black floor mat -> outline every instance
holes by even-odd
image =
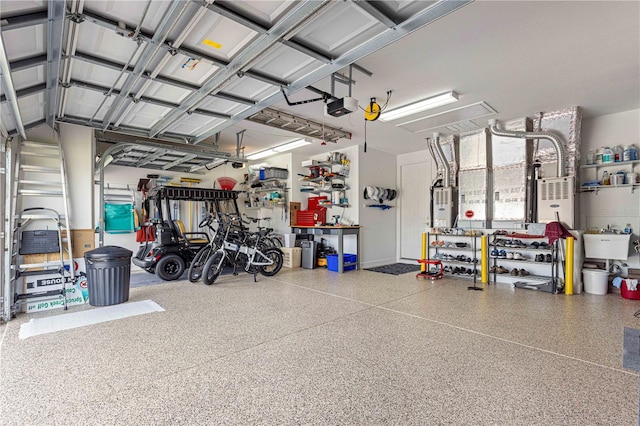
[[[412,272],[416,272],[420,271],[420,264],[416,264],[394,263],[396,264],[385,265],[377,267],[369,268],[365,268],[365,270],[395,275],[399,275]]]

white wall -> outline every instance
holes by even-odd
[[[609,226],[619,230],[623,229],[627,223],[631,224],[633,232],[631,241],[638,240],[640,233],[640,191],[637,187],[633,194],[629,188],[608,188],[597,192],[585,192],[579,194],[580,209],[579,228],[585,230],[593,227],[601,229]],[[635,144],[640,149],[640,109],[582,120],[582,132],[581,137],[582,143],[581,152],[583,165],[589,149],[596,149],[602,146],[609,146]],[[592,179],[596,176],[587,173],[595,173],[593,169],[581,169],[581,179]],[[630,257],[628,263],[634,267],[640,267],[640,261],[637,255]],[[634,167],[636,172],[640,173],[640,163]],[[600,180],[602,172],[609,168],[599,168]],[[616,169],[612,166],[610,171]]]
[[[85,127],[60,123],[60,141],[65,159],[65,165],[69,192],[70,222],[70,229],[93,229],[93,204],[87,201],[92,199],[93,161],[94,146],[93,141],[93,130]],[[46,126],[38,126],[27,133],[27,140],[42,142],[55,142],[56,138],[52,129]]]
[[[363,166],[358,169],[358,185],[352,188],[351,193],[359,198],[359,223],[362,227],[360,232],[361,238],[361,261],[362,267],[378,266],[395,262],[397,258],[396,251],[396,237],[397,233],[396,214],[396,208],[385,210],[365,206],[380,203],[372,200],[365,200],[362,195],[364,187],[369,186],[394,189],[398,190],[396,175],[396,160],[387,153],[370,149],[365,153],[361,146],[358,155],[358,163]],[[386,201],[383,203],[397,207],[398,203],[398,198],[392,201]]]

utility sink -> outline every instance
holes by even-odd
[[[595,259],[627,260],[629,251],[630,234],[617,234],[602,233],[598,234],[584,234],[585,257]]]

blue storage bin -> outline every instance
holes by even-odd
[[[357,260],[357,255],[352,254],[348,254],[344,253],[343,256],[343,260],[345,264],[344,271],[354,270],[357,266],[355,264],[347,266],[346,263],[355,263]],[[326,255],[327,261],[327,266],[330,271],[338,272],[338,257],[337,253],[332,255]]]

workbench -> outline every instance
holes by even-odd
[[[350,266],[354,264],[359,271],[360,267],[360,256],[359,233],[360,226],[292,226],[291,229],[293,234],[318,235],[338,235],[338,246],[337,250],[338,260],[338,272],[343,274],[345,266]],[[356,256],[356,262],[352,262],[345,265],[344,261],[343,244],[344,235],[355,235],[357,251]]]

